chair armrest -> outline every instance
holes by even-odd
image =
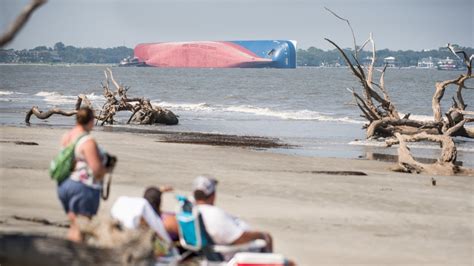
[[[261,239],[257,239],[246,243],[234,245],[214,245],[212,249],[216,252],[221,253],[226,253],[242,251],[246,251],[256,249],[264,248],[267,244],[265,240]]]

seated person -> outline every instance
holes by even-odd
[[[161,186],[158,188],[153,186],[149,187],[145,190],[144,197],[150,204],[153,209],[156,213],[161,219],[163,223],[166,230],[173,241],[179,241],[178,229],[178,225],[176,219],[175,214],[171,212],[165,212],[161,211],[161,199],[162,193],[171,191],[174,189],[169,186]]]
[[[193,185],[195,203],[201,215],[207,232],[215,244],[228,245],[243,244],[258,239],[262,239],[266,241],[267,244],[263,252],[272,252],[272,238],[270,234],[265,232],[251,230],[248,225],[239,219],[228,214],[218,207],[214,206],[216,194],[216,189],[217,181],[213,178],[205,176],[199,176],[194,180]]]
[[[122,223],[123,226],[130,229],[136,229],[140,226],[141,222],[146,222],[163,240],[170,239],[174,241],[179,239],[177,222],[174,213],[164,212],[161,211],[161,195],[165,192],[171,191],[174,189],[169,186],[162,186],[158,188],[153,186],[146,189],[143,198],[137,197],[131,197],[123,196],[119,197],[113,205],[111,211],[112,217]],[[165,228],[166,235],[161,228]]]
[[[141,225],[145,224],[155,231],[159,238],[165,242],[169,247],[172,241],[165,228],[160,218],[147,200],[141,197],[136,197],[120,196],[114,203],[111,209],[111,216],[115,219],[119,221],[122,226],[128,229],[138,229]]]

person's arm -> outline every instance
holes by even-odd
[[[167,215],[162,217],[163,223],[165,228],[167,232],[172,233],[178,235],[179,233],[178,222],[177,224],[176,216],[174,215]]]
[[[68,146],[66,144],[68,143],[68,139],[69,139],[67,134],[64,134],[61,139],[61,147],[64,147]]]
[[[249,242],[257,239],[261,239],[265,240],[267,244],[266,248],[268,252],[272,252],[272,238],[269,233],[254,231],[244,231],[242,235],[232,243],[233,245],[240,244],[248,243]]]
[[[172,241],[162,221],[155,211],[152,209],[151,204],[150,206],[148,202],[146,202],[142,215],[146,222],[148,223],[149,227],[153,229],[160,237],[162,239],[167,243],[172,243]]]
[[[173,187],[169,185],[163,185],[159,187],[159,191],[163,193],[173,191]]]
[[[93,139],[88,139],[90,140],[85,141],[81,146],[84,157],[89,167],[92,171],[95,178],[98,179],[102,179],[106,172],[107,172],[107,168],[102,164],[102,161],[99,154],[97,145]]]

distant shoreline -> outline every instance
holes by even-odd
[[[74,66],[109,66],[113,67],[114,66],[118,66],[118,64],[110,64],[90,63],[0,63],[0,66],[63,66],[67,67]]]
[[[89,63],[0,63],[0,66],[45,66],[52,67],[50,66],[66,67],[89,66],[115,67],[120,66],[117,64],[111,64]],[[336,66],[338,67],[332,66],[297,66],[296,69],[348,69],[348,66]],[[403,70],[420,70],[425,71],[438,70],[435,68],[428,68],[416,67],[413,66],[409,67],[392,67],[388,69]],[[169,69],[173,69],[175,68],[157,67],[152,67],[150,68]],[[189,68],[192,69],[221,69],[219,68]],[[463,71],[465,70],[452,69],[454,70],[449,70],[454,72],[459,71]],[[126,67],[129,68],[137,68],[135,67]],[[177,68],[180,69],[188,69],[186,68]],[[231,69],[229,68],[220,68],[223,69]],[[378,70],[382,68],[377,67]],[[265,69],[267,68],[262,68]]]
[[[125,58],[135,56],[134,48],[122,46],[106,48],[77,47],[58,42],[52,47],[40,46],[30,49],[17,50],[13,49],[0,49],[0,61],[4,63],[7,62],[57,62],[63,64],[67,61],[70,62],[111,62],[116,65]],[[400,50],[396,51],[387,49],[377,50],[377,57],[375,63],[375,67],[384,67],[385,65],[399,67],[411,67],[432,68],[449,63],[450,66],[454,65],[457,67],[465,65],[459,60],[445,47],[440,47],[437,49],[424,49],[419,51],[405,50]],[[328,50],[324,50],[314,47],[310,47],[306,49],[298,49],[296,63],[297,66],[333,67],[346,66],[346,63],[337,49]],[[368,51],[360,51],[359,58],[362,64],[370,64],[372,53]],[[472,54],[474,50],[472,47],[464,47],[458,46],[459,50],[463,50],[468,54]],[[347,53],[352,51],[348,48],[343,48]]]

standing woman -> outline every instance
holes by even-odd
[[[89,133],[94,126],[94,114],[92,109],[86,107],[78,110],[76,117],[76,124],[73,129],[68,132],[62,137],[61,146],[65,147],[72,143],[76,142],[74,154],[75,164],[70,176],[58,186],[58,195],[64,209],[67,214],[70,221],[70,226],[67,237],[70,241],[81,242],[82,238],[77,221],[77,216],[83,216],[90,219],[97,213],[99,205],[103,178],[106,173],[112,170],[113,166],[107,167],[106,161],[109,157],[105,153],[101,152],[95,140]]]

